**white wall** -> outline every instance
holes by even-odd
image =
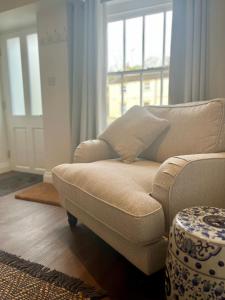
[[[41,70],[42,89],[44,130],[47,171],[45,178],[47,180],[51,170],[55,166],[62,163],[67,163],[71,161],[71,126],[70,103],[69,56],[68,33],[68,18],[69,8],[66,0],[41,0],[37,18],[37,23],[39,38],[40,64]]]

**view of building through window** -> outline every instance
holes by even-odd
[[[108,97],[108,122],[113,121],[128,109],[134,105],[151,105],[168,104],[169,68],[172,19],[172,11],[170,10],[144,16],[116,21],[108,23],[108,83],[107,87]]]

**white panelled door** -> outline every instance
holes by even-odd
[[[40,70],[39,63],[38,38],[36,31],[25,31],[15,34],[6,35],[2,40],[2,44],[4,45],[2,54],[4,66],[3,70],[4,90],[4,95],[6,100],[6,107],[8,130],[10,149],[11,167],[15,170],[37,173],[43,173],[45,169],[44,140],[43,135],[42,105],[41,92]]]

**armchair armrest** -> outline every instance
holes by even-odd
[[[208,153],[206,154],[199,154],[178,156],[167,159],[161,166],[155,177],[151,195],[160,202],[164,210],[167,229],[168,231],[173,219],[177,212],[185,208],[193,206],[208,206],[225,207],[225,153]]]
[[[105,141],[101,140],[89,140],[83,142],[75,149],[74,156],[74,163],[83,163],[94,162],[94,161],[110,159],[118,157],[118,156],[113,150]]]

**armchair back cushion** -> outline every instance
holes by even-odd
[[[214,99],[216,100],[189,103],[180,105],[162,106],[150,106],[146,107],[151,113],[160,118],[167,119],[170,124],[170,129],[166,131],[146,150],[141,155],[141,157],[158,162],[162,162],[172,156],[192,154],[205,153],[215,153],[225,151],[225,99]]]

